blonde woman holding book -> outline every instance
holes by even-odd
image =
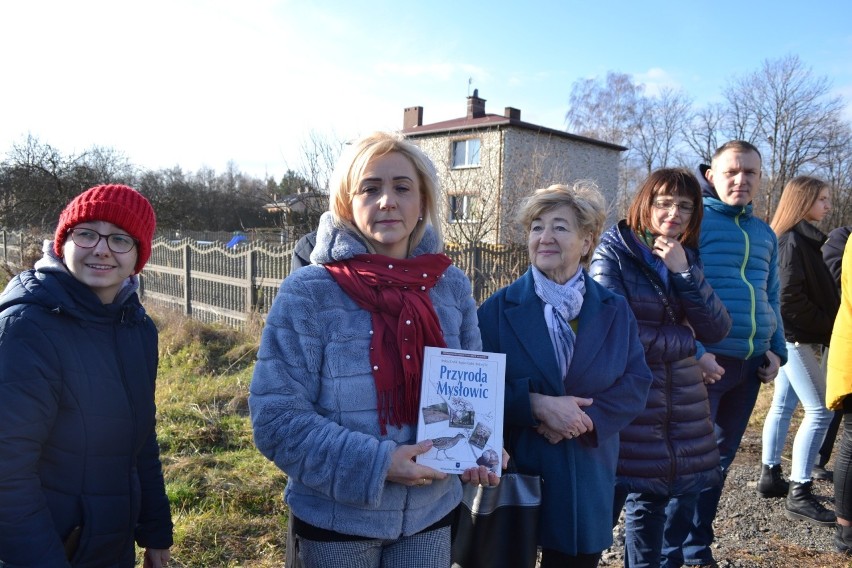
[[[289,476],[285,495],[299,557],[304,568],[377,568],[381,566],[446,568],[450,563],[450,526],[462,493],[461,481],[497,486],[499,478],[482,466],[468,470],[462,476],[450,475],[413,462],[413,458],[432,449],[431,441],[414,443],[424,346],[482,350],[469,279],[441,251],[438,183],[433,165],[420,149],[394,134],[376,133],[359,140],[339,162],[330,198],[330,211],[322,215],[309,265],[286,278],[268,316],[251,385],[249,403],[257,448]]]

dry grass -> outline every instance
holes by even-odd
[[[285,533],[288,514],[282,499],[286,476],[254,449],[247,406],[248,388],[260,334],[259,329],[245,334],[223,326],[213,326],[189,320],[178,314],[166,312],[152,314],[160,329],[161,368],[158,383],[158,428],[168,492],[175,522],[175,542],[172,567],[247,567],[268,568],[283,566]],[[745,565],[820,567],[826,563],[816,552],[777,540],[757,553],[747,548],[733,551],[733,558]],[[748,430],[758,438],[775,389],[769,385],[762,387]],[[759,446],[743,448],[741,459],[759,460]],[[798,427],[802,413],[797,409],[790,430],[791,434]],[[790,459],[789,443],[782,457]]]
[[[287,513],[282,497],[286,476],[254,448],[248,411],[248,392],[259,336],[220,326],[203,324],[166,311],[151,314],[160,329],[160,367],[157,392],[158,430],[167,488],[175,524],[175,544],[172,549],[173,567],[226,567],[249,566],[262,568],[283,565]]]

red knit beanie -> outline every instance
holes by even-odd
[[[104,221],[116,225],[136,239],[138,256],[134,272],[139,274],[150,257],[152,242],[156,224],[156,218],[152,207],[145,197],[132,188],[124,185],[111,184],[93,187],[80,194],[69,203],[61,213],[54,237],[54,252],[61,258],[63,254],[63,247],[70,229],[83,222]]]

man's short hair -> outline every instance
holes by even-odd
[[[756,146],[744,140],[731,140],[719,147],[712,156],[712,161],[715,162],[720,155],[729,150],[742,153],[751,152],[755,152],[761,161],[762,163],[762,157],[760,152]]]

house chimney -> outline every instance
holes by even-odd
[[[423,106],[416,106],[414,107],[409,107],[404,109],[404,114],[403,129],[405,130],[416,127],[421,126],[423,118]]]
[[[505,117],[511,120],[520,120],[521,116],[521,110],[511,107],[505,107],[504,114]]]
[[[478,89],[474,89],[473,95],[467,98],[467,119],[476,118],[480,118],[485,116],[485,104],[486,100],[478,97]]]

